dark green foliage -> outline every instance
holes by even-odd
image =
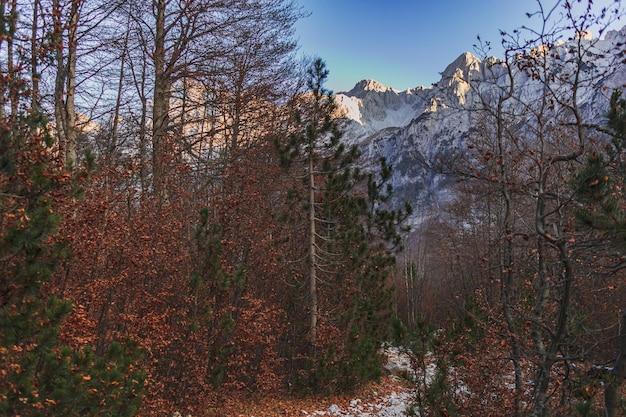
[[[401,319],[396,316],[394,316],[391,321],[389,340],[394,346],[401,346],[405,345],[409,331],[409,330],[404,324]]]
[[[452,364],[447,354],[438,354],[437,349],[446,336],[423,319],[418,319],[414,328],[404,333],[400,346],[411,358],[411,367],[414,371],[414,375],[407,375],[415,384],[416,389],[415,400],[408,411],[408,415],[438,415],[445,410],[448,416],[458,415],[453,398],[453,390],[451,386],[448,370]],[[434,365],[434,357],[439,357]]]
[[[310,68],[308,85],[311,91],[311,99],[303,104],[295,116],[296,128],[285,143],[276,142],[282,164],[297,182],[288,194],[291,211],[285,218],[292,222],[295,232],[310,237],[311,232],[302,226],[308,221],[310,226],[310,208],[314,205],[315,221],[314,249],[309,252],[301,245],[290,257],[307,262],[294,263],[294,276],[310,277],[313,262],[319,289],[319,316],[325,318],[320,331],[333,331],[339,338],[321,334],[313,347],[302,346],[294,351],[308,354],[308,378],[300,378],[314,391],[343,390],[355,387],[360,383],[381,377],[380,347],[389,335],[389,325],[392,319],[392,289],[389,280],[395,264],[394,250],[401,244],[402,224],[410,212],[410,206],[405,210],[391,211],[385,206],[391,195],[391,167],[384,159],[380,160],[380,170],[374,173],[364,173],[357,167],[362,161],[357,147],[346,147],[341,141],[341,133],[334,118],[335,105],[333,95],[323,87],[328,73],[322,60],[316,60]],[[296,310],[289,313],[293,315],[293,322],[304,322],[303,312]],[[306,300],[308,288],[305,284],[299,297]],[[307,238],[302,240],[304,245],[311,240]],[[303,305],[294,301],[293,306]]]
[[[573,403],[573,407],[577,414],[577,416],[584,417],[593,417],[600,416],[600,414],[596,413],[594,407],[594,402],[591,400],[584,400]]]
[[[9,115],[2,114],[0,121],[0,355],[0,415],[41,416],[132,416],[138,413],[146,376],[138,365],[142,355],[136,344],[126,341],[123,345],[113,344],[109,353],[103,357],[95,355],[90,347],[71,348],[60,341],[60,328],[66,316],[72,309],[72,302],[47,295],[43,288],[55,272],[59,263],[68,259],[70,255],[57,233],[61,218],[55,211],[54,200],[68,196],[68,191],[80,189],[72,182],[74,178],[55,160],[52,137],[49,133],[47,120],[35,109],[29,110],[21,79],[8,77],[1,106],[8,101],[15,104]]]
[[[24,355],[21,362],[14,365],[14,371],[8,375],[7,382],[11,387],[6,400],[0,403],[0,413],[19,415],[46,416],[133,416],[138,414],[141,403],[141,394],[144,389],[145,372],[136,366],[135,362],[142,355],[136,344],[128,341],[122,345],[113,343],[109,352],[105,357],[97,357],[89,347],[78,351],[65,346],[48,346],[44,338],[41,344]]]
[[[624,142],[626,138],[626,100],[621,98],[621,92],[617,91],[612,94],[610,102],[611,106],[607,118],[608,127],[612,137],[611,143],[607,145],[605,154],[595,152],[588,155],[586,165],[575,175],[574,186],[577,191],[577,198],[586,206],[584,210],[578,210],[577,217],[582,225],[598,231],[609,237],[626,250],[626,213],[622,207],[624,199],[623,188],[626,177],[626,165],[623,158]]]
[[[611,139],[604,154],[594,153],[588,156],[586,165],[575,175],[574,184],[577,199],[584,207],[576,213],[580,224],[584,227],[598,233],[607,243],[611,243],[613,248],[623,255],[626,251],[626,197],[625,193],[626,177],[626,161],[624,153],[626,142],[626,101],[621,96],[621,91],[617,90],[611,96],[610,107],[607,117],[607,126]],[[624,377],[624,352],[626,344],[620,332],[619,353],[612,371],[604,378],[605,415],[623,415],[623,399],[621,393],[621,387]],[[574,406],[579,415],[593,415],[593,398],[588,398],[584,398]]]
[[[613,138],[613,145],[618,152],[624,149],[624,142],[626,139],[626,101],[621,97],[622,92],[618,90],[613,92],[610,101],[610,109],[607,115],[607,123],[611,131],[611,134]]]
[[[347,352],[338,352],[335,344],[331,344],[324,353],[316,358],[311,357],[309,363],[309,379],[301,386],[307,387],[315,392],[331,395],[340,392],[349,392],[357,388],[362,382],[377,380],[382,376],[380,345],[370,338],[363,337],[355,327],[349,334],[349,341],[345,348]]]
[[[576,412],[575,416],[584,417],[595,417],[606,414],[600,412],[602,407],[597,405],[597,392],[603,388],[604,383],[598,380],[596,375],[592,372],[588,373],[582,373],[577,375],[571,379],[570,384],[572,393],[575,400],[573,403],[573,408]],[[623,416],[623,413],[618,414]]]
[[[449,380],[448,371],[450,364],[444,359],[442,358],[437,361],[435,374],[432,381],[428,386],[426,390],[423,394],[424,403],[427,405],[426,409],[433,411],[437,410],[440,414],[444,410],[451,416],[459,415],[452,397],[452,391]]]
[[[196,268],[190,280],[190,285],[192,300],[191,322],[193,330],[203,334],[204,348],[209,359],[208,372],[207,378],[214,388],[219,388],[223,382],[226,375],[226,368],[233,351],[232,337],[236,327],[236,311],[234,307],[245,291],[246,284],[244,267],[233,273],[229,273],[222,268],[222,226],[217,222],[211,222],[210,211],[205,208],[200,211],[200,220],[195,232],[196,248]]]
[[[0,268],[3,272],[0,303],[0,349],[2,356],[0,383],[0,415],[43,416],[53,415],[74,416],[102,415],[107,416],[130,416],[138,413],[144,386],[145,375],[137,365],[142,353],[134,344],[127,342],[124,346],[114,345],[107,357],[97,357],[89,347],[77,350],[64,346],[59,339],[60,327],[65,317],[72,310],[72,302],[52,297],[41,298],[41,287],[52,276],[58,264],[69,256],[65,246],[56,243],[55,236],[60,220],[52,204],[54,193],[61,191],[63,172],[50,169],[45,144],[31,129],[24,118],[10,131],[3,131],[2,144],[12,143],[13,160],[7,162],[1,175],[10,180],[1,183],[2,204],[0,210],[2,218],[0,238]]]
[[[365,334],[362,337],[363,332],[355,327],[350,333],[351,342],[349,345],[349,359],[345,373],[351,380],[357,384],[366,381],[377,380],[382,376],[380,351],[381,343],[380,334]]]
[[[345,310],[336,317],[348,334],[346,341],[346,366],[341,369],[341,377],[349,387],[365,381],[378,379],[381,375],[380,347],[389,337],[389,324],[393,321],[392,291],[390,277],[395,265],[394,249],[399,248],[401,241],[400,226],[410,212],[410,207],[405,211],[385,210],[384,205],[390,197],[392,190],[388,181],[391,175],[391,168],[384,159],[380,161],[381,167],[379,174],[362,174],[357,168],[350,172],[342,171],[329,176],[328,196],[323,200],[329,204],[324,209],[332,213],[337,225],[331,234],[332,252],[343,254],[340,272],[343,278],[342,284],[350,289],[349,296],[336,302],[344,306]],[[359,193],[360,187],[367,184],[367,194]]]

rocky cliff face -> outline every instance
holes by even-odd
[[[512,80],[517,100],[510,100],[507,105],[531,108],[545,93],[545,80],[534,76],[519,66],[517,58],[510,59],[509,67],[500,59],[492,57],[480,59],[467,52],[462,54],[441,73],[441,80],[431,86],[398,91],[371,80],[359,81],[351,91],[336,94],[336,99],[343,112],[344,118],[342,124],[345,140],[359,145],[365,156],[373,160],[384,157],[393,164],[394,205],[408,200],[416,210],[413,223],[418,224],[426,217],[438,214],[443,205],[451,201],[452,196],[447,186],[451,180],[429,168],[440,156],[450,156],[464,149],[465,142],[475,126],[481,110],[506,91]],[[571,84],[578,79],[577,102],[586,123],[602,123],[611,92],[626,85],[626,66],[623,62],[625,53],[626,27],[620,31],[608,32],[603,40],[587,38],[558,43],[551,47],[544,47],[528,52],[547,64],[555,97],[572,97]],[[520,130],[523,131],[524,118],[519,116]],[[514,113],[522,115],[525,110],[511,109]]]

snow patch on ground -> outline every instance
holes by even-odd
[[[353,417],[406,417],[416,397],[415,390],[405,384],[401,377],[391,375],[391,380],[397,382],[395,389],[388,393],[382,394],[374,393],[374,399],[365,400],[358,398],[352,399],[347,407],[342,408],[335,404],[332,405],[325,410],[318,410],[310,412],[303,410],[301,412],[302,416]],[[385,369],[397,371],[399,370],[400,374],[408,372],[413,373],[411,369],[411,361],[409,355],[400,349],[395,347],[385,347],[385,353],[387,360],[387,365],[385,365]]]
[[[341,417],[399,417],[408,416],[407,411],[410,407],[415,397],[411,390],[405,390],[403,391],[394,391],[389,394],[379,398],[374,402],[370,401],[366,402],[360,399],[354,399],[350,402],[349,406],[344,409],[335,404],[331,405],[327,410],[320,410],[309,412],[302,410],[302,416],[318,416]]]

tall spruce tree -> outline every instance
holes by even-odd
[[[612,240],[622,252],[626,252],[626,211],[623,203],[626,198],[623,193],[623,185],[626,180],[626,161],[623,154],[626,149],[626,101],[621,97],[621,91],[615,91],[610,100],[610,109],[607,115],[607,131],[611,137],[611,141],[607,144],[605,153],[595,152],[588,155],[586,165],[576,175],[574,184],[579,201],[585,204],[585,208],[577,213],[578,218],[581,223],[601,233]]]
[[[219,389],[226,376],[227,366],[233,352],[233,346],[232,337],[235,330],[238,313],[236,307],[240,302],[245,290],[246,285],[245,268],[239,268],[235,273],[230,273],[221,267],[221,259],[223,252],[222,240],[223,236],[222,225],[211,219],[210,212],[206,207],[200,210],[200,220],[195,233],[196,253],[196,268],[190,279],[191,321],[193,328],[199,331],[205,336],[201,339],[204,345],[194,347],[198,351],[205,350],[207,361],[207,379],[215,389]]]
[[[308,323],[305,352],[309,359],[306,385],[314,389],[348,388],[359,382],[378,377],[380,373],[380,360],[377,350],[386,337],[393,309],[389,278],[395,262],[393,250],[399,246],[401,225],[410,209],[394,211],[383,208],[393,191],[389,183],[392,168],[382,159],[379,173],[365,173],[358,168],[363,162],[356,146],[348,147],[341,141],[342,134],[335,119],[336,105],[332,93],[324,87],[328,72],[323,61],[317,58],[308,70],[308,86],[311,93],[304,97],[295,116],[295,129],[285,144],[277,143],[282,164],[296,180],[294,187],[287,193],[294,236],[292,260],[294,281],[300,292],[297,296],[307,301]]]
[[[65,345],[60,341],[60,326],[72,307],[71,301],[45,295],[41,288],[54,273],[58,264],[70,256],[57,235],[61,218],[55,210],[55,202],[67,197],[73,179],[56,156],[50,128],[36,100],[31,100],[28,80],[22,79],[19,72],[0,74],[3,85],[1,103],[13,103],[8,112],[0,112],[0,358],[0,415],[29,416],[129,416],[138,413],[145,377],[137,362],[142,354],[135,343],[114,344],[106,356],[97,356],[89,346],[77,350]],[[14,14],[6,14],[3,5],[0,9],[0,48],[13,48],[10,44],[1,45],[15,35]]]
[[[626,253],[626,198],[623,191],[626,184],[626,161],[624,153],[626,149],[626,101],[621,96],[621,91],[614,91],[610,100],[610,107],[607,117],[607,128],[612,140],[607,146],[605,154],[596,152],[588,155],[586,166],[575,176],[575,187],[579,201],[584,204],[584,208],[576,214],[582,226],[596,231],[609,240],[622,256]],[[605,416],[615,417],[624,413],[623,399],[620,394],[620,387],[626,376],[626,308],[622,312],[620,331],[618,338],[618,353],[614,365],[605,380]]]

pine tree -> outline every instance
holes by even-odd
[[[607,127],[612,139],[606,148],[606,154],[594,152],[588,156],[586,164],[581,171],[576,174],[574,184],[579,201],[586,206],[577,213],[580,224],[598,232],[613,243],[620,253],[626,253],[626,212],[625,208],[626,197],[623,192],[626,181],[626,160],[624,160],[624,151],[626,147],[626,101],[621,96],[621,91],[614,91],[610,100],[610,109],[607,115]],[[622,323],[618,337],[619,349],[615,364],[605,381],[605,415],[612,417],[624,414],[623,401],[620,394],[620,387],[626,376],[626,329],[626,309],[621,316]]]
[[[310,94],[301,106],[295,118],[295,130],[287,143],[278,147],[283,166],[298,180],[288,195],[293,234],[306,236],[306,242],[294,238],[292,262],[301,267],[292,273],[301,297],[308,300],[307,352],[310,366],[307,383],[316,389],[348,388],[359,382],[380,376],[380,360],[377,349],[388,335],[388,327],[393,309],[389,276],[394,265],[393,249],[400,244],[400,226],[410,209],[397,211],[384,209],[393,189],[388,183],[392,168],[382,159],[380,173],[364,173],[359,168],[361,155],[356,147],[347,147],[341,140],[341,132],[335,119],[336,106],[333,95],[324,86],[328,73],[324,63],[318,58],[308,70],[308,83]]]
[[[337,201],[335,208],[339,225],[332,237],[336,251],[343,254],[343,263],[339,273],[352,289],[344,300],[336,300],[345,307],[342,317],[343,326],[348,332],[346,347],[349,353],[347,367],[343,370],[346,386],[380,377],[380,364],[379,349],[390,335],[389,327],[393,320],[392,289],[390,278],[395,265],[394,251],[401,247],[401,232],[407,232],[406,228],[401,226],[411,212],[411,207],[407,204],[404,210],[391,210],[385,207],[392,195],[392,188],[389,182],[392,173],[391,167],[383,157],[380,161],[380,172],[363,174],[357,170],[353,171],[352,184]],[[367,192],[359,192],[360,187],[366,187]]]
[[[66,197],[73,178],[55,157],[55,150],[48,123],[38,104],[32,103],[27,81],[15,73],[1,75],[4,82],[1,103],[12,103],[9,113],[0,112],[0,272],[0,405],[0,415],[41,416],[55,415],[74,416],[102,415],[107,416],[128,416],[136,414],[140,405],[145,376],[137,364],[142,354],[135,343],[114,344],[106,357],[97,357],[90,348],[73,349],[60,342],[60,329],[65,317],[72,309],[71,301],[45,295],[42,288],[55,272],[59,263],[69,258],[70,254],[57,235],[61,217],[55,212],[55,202]],[[15,35],[15,26],[6,22],[18,18],[14,15],[6,15],[2,6],[0,16],[1,42]]]
[[[306,219],[308,240],[305,255],[308,265],[307,275],[309,299],[309,318],[308,341],[312,348],[316,345],[318,338],[318,274],[333,255],[322,251],[323,242],[327,237],[322,229],[332,226],[332,219],[325,219],[322,210],[321,193],[326,190],[321,183],[323,176],[331,177],[338,166],[350,164],[350,158],[354,158],[354,152],[346,154],[344,145],[340,141],[341,135],[332,118],[336,105],[332,96],[324,87],[328,72],[323,61],[318,58],[308,70],[308,85],[311,97],[298,111],[295,116],[297,130],[290,135],[289,142],[283,147],[277,142],[282,165],[288,169],[298,164],[296,176],[302,180],[304,193],[300,195],[293,195],[296,201],[302,202],[307,214]],[[350,175],[347,170],[344,175]]]
[[[229,273],[222,268],[222,226],[217,222],[211,220],[210,211],[204,207],[200,212],[200,220],[195,232],[196,247],[196,268],[191,277],[190,284],[192,305],[191,320],[195,329],[204,335],[203,340],[208,359],[206,379],[215,389],[219,389],[226,376],[228,362],[233,352],[233,344],[232,340],[236,325],[237,312],[236,307],[245,290],[245,269],[241,268],[233,273]]]
[[[623,154],[626,144],[626,100],[622,99],[620,90],[612,94],[610,102],[610,109],[607,115],[607,127],[612,139],[606,148],[606,153],[592,152],[587,158],[587,164],[576,175],[574,183],[578,199],[587,206],[585,210],[581,210],[577,213],[579,221],[588,227],[598,231],[613,240],[626,252],[626,212],[623,208],[624,196],[621,191],[626,178],[626,162]]]

